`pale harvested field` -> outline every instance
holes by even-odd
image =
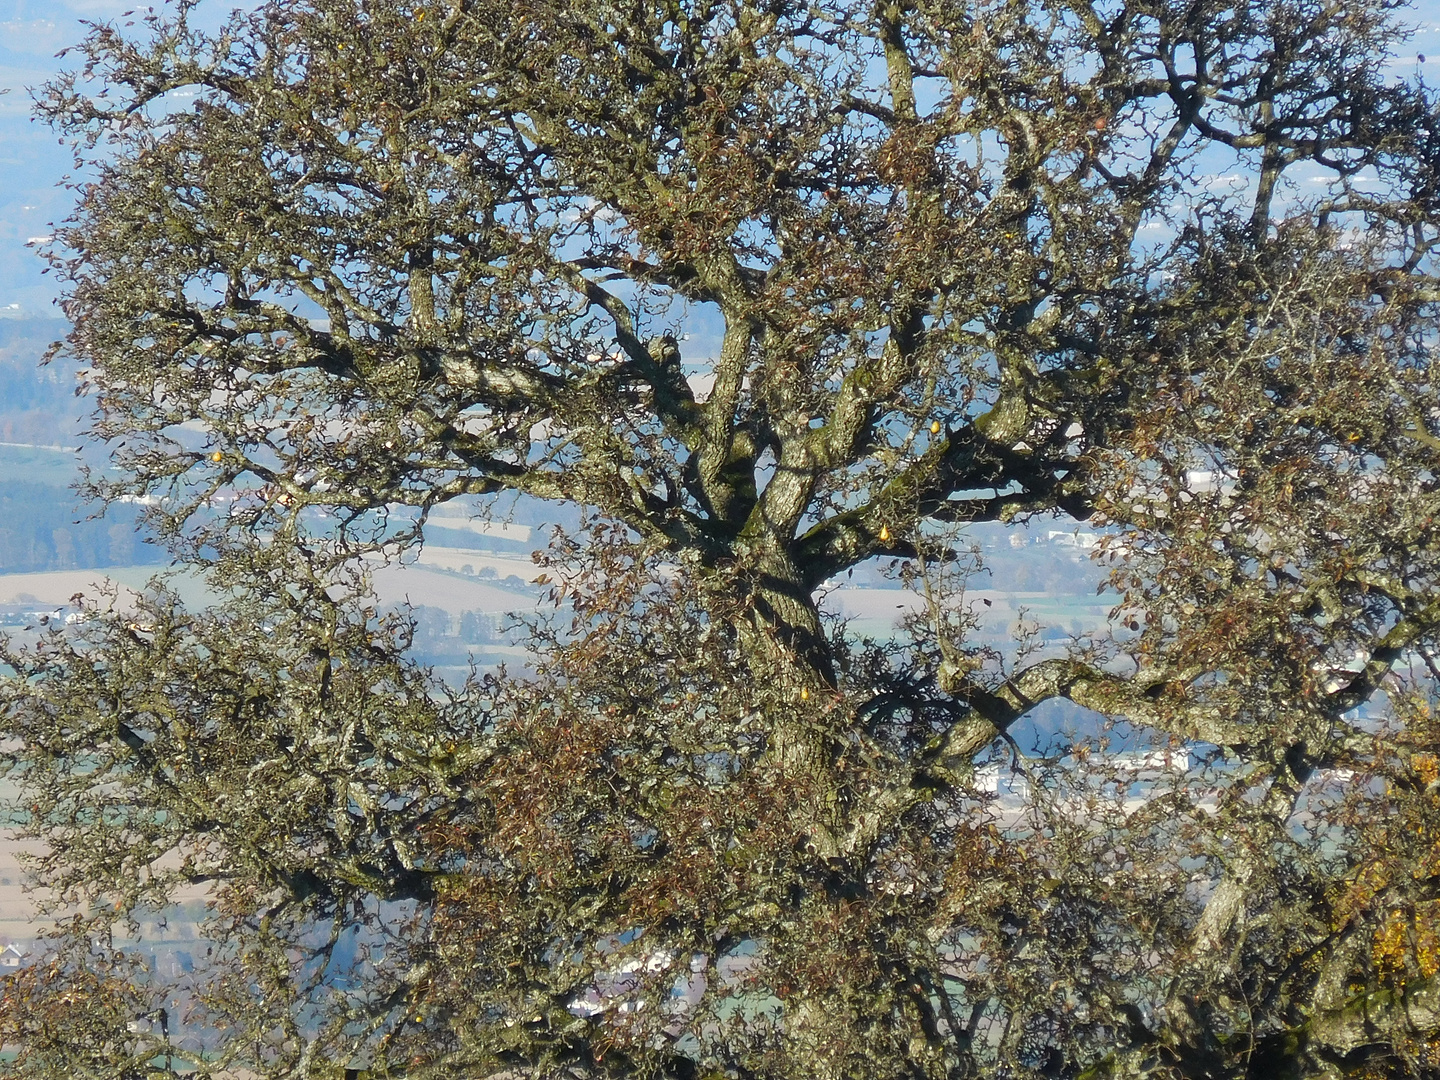
[[[500,613],[533,609],[539,600],[459,573],[465,565],[477,573],[488,566],[500,579],[514,575],[529,583],[541,572],[529,560],[449,548],[439,548],[425,551],[418,564],[380,567],[372,575],[378,599],[387,604],[406,603],[439,607],[454,613],[473,611]],[[121,603],[163,569],[155,565],[98,569],[0,575],[0,604],[57,607],[67,604],[77,593],[98,601],[109,584],[120,587]],[[194,580],[181,577],[171,582],[187,603],[202,602],[206,593]]]
[[[493,569],[499,579],[514,575],[529,583],[543,571],[530,559],[519,555],[499,554],[468,549],[428,545],[420,551],[419,562],[421,567],[432,567],[453,571],[460,571],[466,566],[470,566],[475,574],[486,568]]]
[[[22,945],[34,938],[36,932],[34,898],[22,888],[24,873],[19,861],[19,854],[28,847],[33,851],[33,845],[23,845],[7,832],[0,833],[0,946],[13,941]]]
[[[897,624],[907,614],[925,610],[925,599],[921,595],[901,589],[857,588],[841,587],[825,594],[821,605],[827,610],[864,624],[864,629],[872,632]],[[973,590],[965,593],[964,606],[978,618],[981,626],[992,631],[1001,631],[1015,621],[1021,608],[1028,608],[1045,602],[1045,594]]]
[[[544,601],[518,591],[501,588],[476,576],[483,570],[493,570],[498,578],[516,577],[531,583],[542,571],[529,559],[466,549],[431,546],[422,550],[417,564],[384,566],[373,571],[373,585],[383,603],[433,606],[455,613],[474,611],[493,613],[531,610]],[[140,588],[160,568],[142,566],[96,570],[0,575],[0,604],[35,603],[39,606],[61,606],[77,593],[97,597],[106,581],[113,581],[126,591]],[[923,609],[923,597],[900,589],[839,588],[826,593],[825,608],[853,619],[895,622],[907,612]],[[966,594],[966,603],[987,625],[1013,621],[1020,607],[1043,608],[1054,605],[1056,599],[1045,594],[974,590]]]
[[[907,612],[922,610],[925,604],[924,596],[900,589],[858,588],[840,588],[826,593],[823,606],[843,614],[859,618],[898,618]],[[983,615],[988,612],[1007,613],[1012,619],[1018,607],[1042,598],[1044,593],[1020,593],[976,590],[966,593],[965,602],[967,607]]]
[[[437,607],[452,613],[475,611],[497,614],[535,610],[539,598],[501,588],[459,573],[449,573],[428,569],[423,562],[419,565],[382,567],[373,573],[373,587],[380,600],[387,604],[405,604]],[[521,576],[528,582],[540,572],[531,564],[527,564],[528,573]],[[479,567],[484,564],[467,552],[463,563]],[[504,578],[509,572],[497,568],[497,575]]]
[[[12,941],[22,946],[35,939],[40,928],[37,921],[36,894],[24,889],[25,869],[20,860],[22,853],[36,851],[36,844],[17,841],[9,830],[0,831],[0,948]],[[208,885],[194,885],[176,890],[172,897],[173,904],[191,906],[204,903],[210,894]],[[163,939],[156,926],[147,926],[147,938],[153,941]],[[174,865],[178,858],[167,856],[161,863]]]
[[[82,570],[0,575],[0,604],[27,604],[34,603],[38,606],[57,607],[66,604],[77,593],[93,598],[100,598],[106,581],[117,580],[106,576],[111,573],[132,577],[137,569],[153,570],[155,568],[125,568],[118,571]]]

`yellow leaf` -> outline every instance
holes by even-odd
[[[1440,760],[1429,754],[1417,754],[1412,758],[1411,766],[1425,785],[1435,782],[1440,776]]]

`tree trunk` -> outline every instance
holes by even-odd
[[[796,823],[807,833],[810,851],[829,862],[842,854],[838,837],[845,832],[834,760],[836,748],[821,724],[815,723],[815,713],[833,694],[838,685],[832,653],[821,624],[818,608],[797,568],[786,553],[772,548],[758,553],[748,574],[743,575],[742,613],[736,627],[751,676],[765,701],[769,731],[766,765],[791,781],[796,791],[805,793]]]
[[[753,667],[779,679],[782,685],[793,685],[795,691],[833,690],[837,685],[832,652],[821,625],[818,608],[805,583],[803,576],[787,553],[772,548],[761,553],[750,579],[746,622],[741,632]]]

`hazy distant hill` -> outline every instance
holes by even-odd
[[[42,369],[38,365],[50,344],[64,335],[68,325],[62,320],[44,320],[0,319],[0,442],[73,445],[82,426],[81,417],[87,411],[83,400],[76,396],[75,368],[60,360]]]
[[[69,486],[76,480],[79,458],[75,450],[87,408],[83,399],[76,396],[75,366],[61,360],[41,368],[39,362],[52,342],[65,335],[66,323],[53,319],[0,319],[0,573],[113,566],[157,561],[157,552],[140,542],[135,532],[136,511],[129,507],[116,507],[103,520],[86,520],[94,508],[82,506]]]

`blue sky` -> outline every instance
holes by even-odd
[[[129,9],[146,6],[136,0],[0,0],[0,87],[9,91],[0,96],[0,317],[43,317],[58,314],[53,304],[57,291],[50,278],[41,274],[43,265],[28,243],[49,233],[51,223],[64,217],[72,201],[71,193],[58,185],[72,168],[71,154],[48,129],[30,119],[31,90],[56,72],[62,62],[53,55],[83,37],[82,19],[118,19]],[[1420,29],[1393,65],[1397,77],[1411,76],[1417,69],[1416,53],[1427,55],[1421,68],[1430,82],[1440,84],[1440,0],[1424,0],[1414,6],[1410,21]],[[235,4],[220,2],[209,3],[206,13],[215,19]]]

